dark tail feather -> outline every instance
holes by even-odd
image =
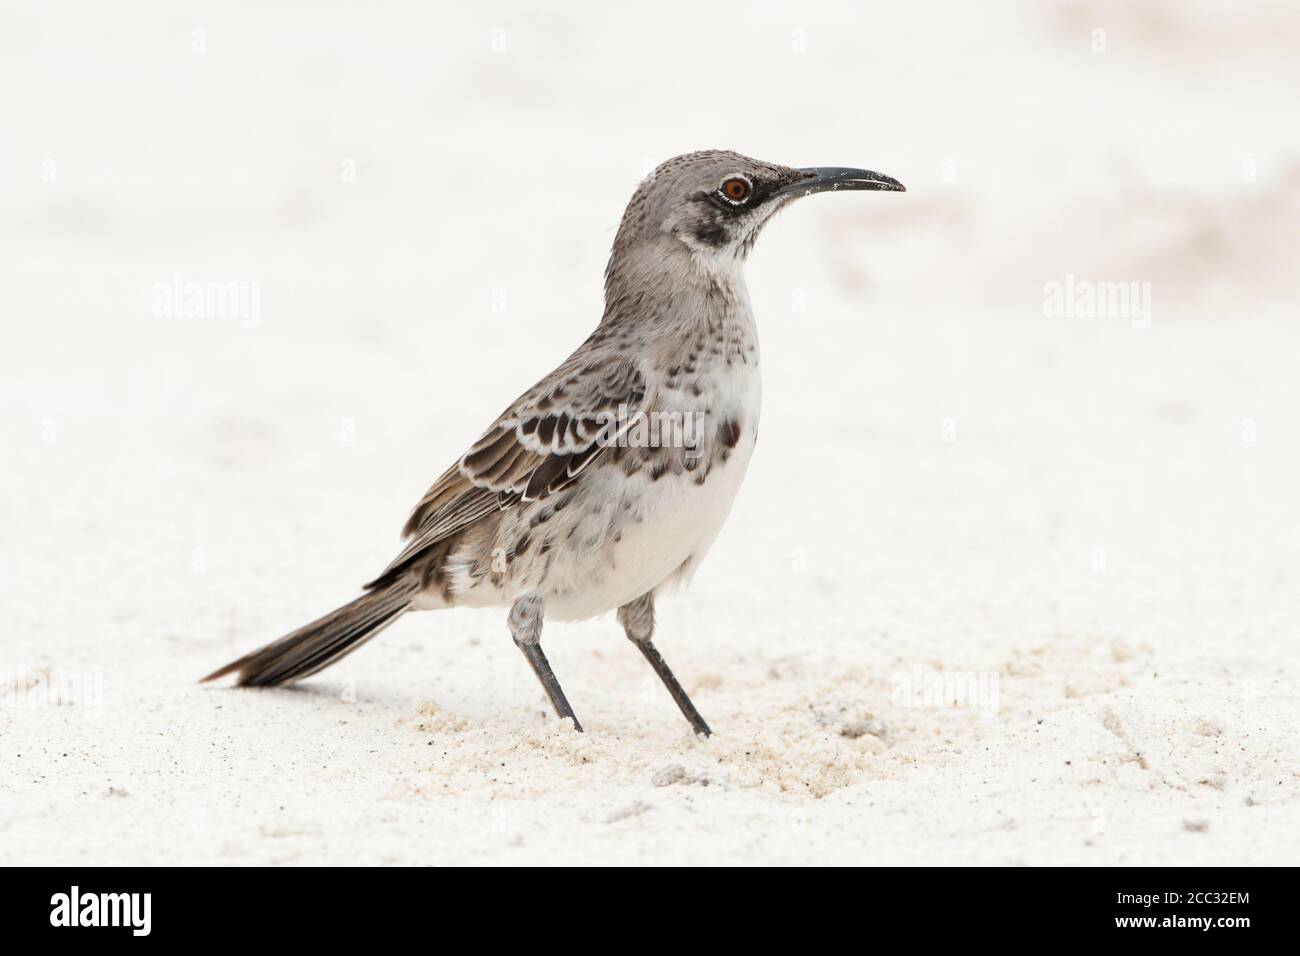
[[[392,582],[369,592],[325,616],[207,675],[202,681],[209,681],[238,672],[237,686],[267,686],[293,682],[314,674],[359,647],[394,621],[407,609],[416,589],[416,583],[408,578]]]

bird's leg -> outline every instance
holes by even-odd
[[[543,618],[543,600],[540,594],[532,594],[517,599],[511,607],[508,620],[513,639],[525,656],[548,696],[558,716],[571,719],[576,730],[581,732],[582,728],[554,674],[540,646]]]
[[[654,610],[653,593],[646,593],[636,600],[621,607],[618,612],[618,619],[624,628],[627,636],[641,651],[672,696],[682,713],[691,724],[696,734],[711,736],[710,729],[678,681],[652,641],[654,626]]]

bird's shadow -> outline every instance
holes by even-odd
[[[320,705],[331,701],[343,707],[352,707],[358,704],[386,707],[402,708],[410,706],[410,701],[395,694],[390,694],[367,692],[362,694],[351,681],[327,681],[263,687],[211,686],[203,689],[208,692],[236,692],[263,695],[278,701]]]

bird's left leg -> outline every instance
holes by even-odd
[[[543,600],[540,594],[530,594],[516,600],[510,610],[508,620],[513,639],[529,662],[559,717],[572,719],[576,731],[582,732],[582,728],[554,674],[540,646],[543,618]]]
[[[654,627],[654,606],[653,593],[649,592],[621,607],[618,612],[618,619],[624,628],[627,636],[640,650],[666,687],[696,733],[710,736],[712,732],[652,642]]]

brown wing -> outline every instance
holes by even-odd
[[[506,410],[457,463],[440,477],[417,504],[402,532],[411,539],[378,581],[386,580],[391,572],[410,563],[422,553],[495,510],[515,507],[519,502],[541,499],[571,484],[630,423],[645,401],[645,377],[631,361],[579,351]]]

